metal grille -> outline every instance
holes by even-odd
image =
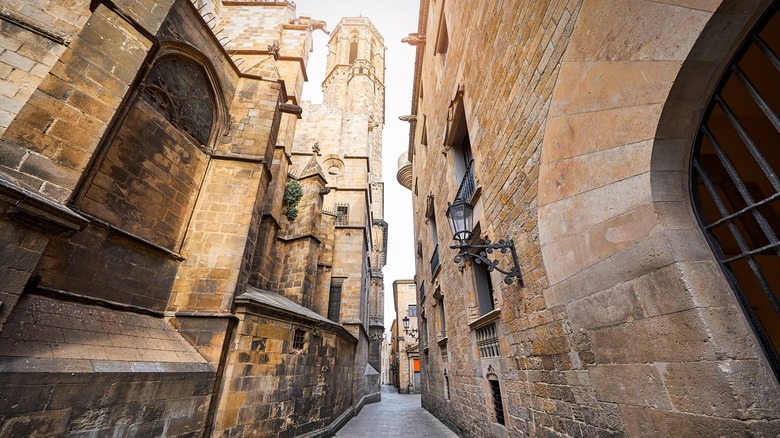
[[[471,202],[473,196],[476,190],[476,184],[474,175],[473,170],[473,166],[474,160],[469,161],[469,162],[464,175],[460,183],[455,199],[460,199],[467,203]]]
[[[475,330],[477,344],[481,358],[500,357],[500,350],[495,322]]]
[[[349,204],[336,204],[336,225],[349,225]]]
[[[300,329],[295,329],[293,344],[293,348],[296,349],[303,349],[304,347],[304,343],[305,331]]]
[[[339,321],[340,308],[342,287],[342,283],[333,281],[330,286],[329,296],[328,311],[328,319],[335,322]]]
[[[692,188],[696,215],[715,254],[776,373],[780,375],[780,306],[779,302],[780,286],[780,240],[780,180],[777,175],[780,164],[780,120],[776,110],[780,108],[780,60],[777,55],[780,45],[780,18],[777,13],[779,3],[775,2],[768,14],[745,42],[717,88],[700,127],[691,168]]]
[[[502,425],[505,425],[505,422],[502,396],[500,386],[498,381],[494,380],[489,380],[490,385],[493,399],[494,410],[496,419],[496,422]]]

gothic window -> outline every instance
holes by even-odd
[[[157,63],[147,77],[143,88],[144,94],[153,106],[175,126],[191,135],[203,145],[207,144],[210,136],[214,120],[215,106],[209,82],[205,72],[199,65],[187,59],[178,57],[169,57]]]
[[[776,5],[747,39],[716,89],[700,127],[692,160],[691,185],[696,215],[713,251],[736,295],[776,373],[780,374],[780,275],[777,268],[780,264],[780,188],[780,152],[777,146],[780,142],[780,89],[777,85],[780,80],[780,21]]]
[[[350,43],[349,64],[352,65],[355,61],[357,57],[358,49],[358,43],[356,39],[353,39]]]

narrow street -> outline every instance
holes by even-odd
[[[421,396],[417,394],[397,394],[395,387],[384,385],[382,389],[382,402],[366,405],[358,415],[354,417],[334,435],[339,438],[361,438],[372,437],[393,438],[397,437],[412,438],[456,437],[458,436],[427,411],[421,407]]]

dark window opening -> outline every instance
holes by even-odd
[[[357,40],[352,40],[350,44],[349,63],[351,65],[354,63],[357,57],[358,49],[358,44]]]
[[[715,254],[758,338],[776,374],[780,375],[780,299],[780,249],[780,180],[778,173],[780,166],[780,118],[777,113],[780,108],[780,58],[780,21],[776,2],[769,15],[763,19],[746,41],[717,88],[700,127],[692,162],[691,183],[696,215]]]
[[[477,302],[480,316],[488,313],[494,310],[494,287],[489,273],[485,265],[481,263],[472,263],[472,266],[475,280],[477,296]]]
[[[143,87],[143,94],[152,105],[176,127],[186,132],[203,144],[207,144],[210,136],[214,119],[215,107],[208,78],[204,70],[198,64],[183,58],[166,58],[156,64],[147,77]]]
[[[328,308],[328,319],[335,322],[338,322],[340,317],[341,297],[343,280],[332,280],[330,286]]]
[[[349,225],[349,204],[336,204],[336,225]]]
[[[496,421],[498,424],[505,425],[505,421],[504,414],[502,396],[500,386],[498,380],[489,380],[489,382],[492,394],[494,411]]]
[[[448,43],[449,41],[447,28],[446,17],[443,12],[439,26],[437,43],[436,48],[436,54],[440,54],[445,55],[448,49]]]
[[[429,196],[427,200],[426,215],[429,228],[431,234],[431,238],[433,246],[433,251],[430,262],[431,268],[431,276],[435,275],[440,265],[438,246],[439,243],[438,238],[438,231],[436,221],[434,202],[433,196]]]
[[[440,315],[440,319],[441,337],[443,338],[447,336],[446,329],[446,320],[445,315],[444,302],[443,298],[442,298],[438,300],[439,311]]]
[[[306,331],[304,330],[299,329],[295,329],[293,343],[293,349],[295,349],[299,350],[304,348],[304,343]]]

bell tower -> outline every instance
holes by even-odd
[[[370,156],[370,183],[381,182],[381,144],[385,113],[385,48],[383,38],[367,17],[343,18],[331,35],[326,70],[326,77],[323,83],[323,103],[329,107],[341,109],[344,114],[351,114],[350,120],[342,124],[342,141],[353,142],[348,145],[342,145],[342,152]],[[353,140],[364,143],[363,135],[359,135],[364,129],[368,130],[368,144],[355,144]]]

